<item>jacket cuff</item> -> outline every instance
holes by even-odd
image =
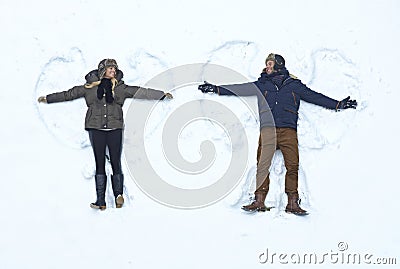
[[[340,101],[338,101],[336,106],[335,110],[338,111],[338,106],[339,108]]]
[[[52,94],[47,95],[45,96],[46,100],[46,101],[48,104],[53,103],[54,103],[54,101],[52,97]]]

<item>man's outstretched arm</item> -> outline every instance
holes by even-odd
[[[349,96],[344,99],[340,101],[336,100],[317,92],[312,90],[303,84],[303,85],[299,92],[300,96],[301,99],[307,102],[324,107],[330,109],[340,110],[345,109],[351,108],[355,109],[357,106],[357,101],[355,100],[350,100],[350,96]]]
[[[260,92],[256,85],[252,82],[251,82],[240,84],[223,85],[219,86],[205,82],[205,83],[198,86],[198,89],[204,93],[216,93],[219,95],[226,95],[247,96],[253,96],[260,95]]]

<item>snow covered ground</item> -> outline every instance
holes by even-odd
[[[329,268],[398,268],[400,237],[397,197],[400,184],[396,170],[399,150],[397,117],[400,94],[396,87],[397,63],[400,58],[399,1],[210,1],[99,1],[73,0],[69,1],[0,1],[2,86],[0,93],[2,122],[0,159],[2,176],[0,192],[0,268],[256,268],[308,268],[323,266]],[[248,141],[248,164],[237,187],[222,200],[207,207],[185,210],[163,205],[146,196],[134,182],[128,166],[124,163],[127,203],[123,209],[112,208],[111,192],[107,198],[111,208],[101,213],[88,208],[95,198],[92,152],[83,128],[85,107],[83,100],[53,105],[37,105],[36,97],[84,83],[84,76],[104,58],[115,58],[125,75],[125,83],[132,85],[143,85],[163,71],[186,64],[201,63],[217,64],[235,70],[250,80],[256,80],[270,51],[285,56],[288,69],[311,88],[337,99],[350,95],[359,101],[359,109],[337,113],[305,103],[301,105],[299,125],[300,161],[300,190],[304,206],[312,214],[303,218],[285,214],[284,167],[280,152],[275,157],[267,203],[277,207],[270,212],[251,215],[243,213],[239,208],[249,199],[253,186],[258,129],[257,122],[236,98],[204,95],[193,84],[174,91],[174,99],[157,105],[145,139],[148,156],[158,174],[165,175],[169,183],[185,188],[206,186],[216,180],[207,175],[197,177],[179,177],[163,158],[160,139],[165,117],[187,102],[213,101],[223,103],[237,115],[246,130]],[[224,173],[232,153],[228,137],[218,125],[204,119],[186,127],[181,133],[178,147],[187,161],[198,161],[201,142],[212,140],[216,154],[209,173],[219,175]],[[320,265],[296,262],[297,257],[315,253]],[[347,254],[361,257],[361,265],[346,264]],[[383,265],[379,258],[397,258],[396,265]],[[130,104],[140,106],[140,102],[126,102],[124,109],[127,115]],[[134,146],[135,141],[127,140],[125,147]]]

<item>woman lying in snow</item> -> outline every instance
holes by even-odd
[[[59,92],[39,97],[37,102],[44,103],[52,103],[70,101],[79,98],[84,97],[88,108],[85,120],[85,128],[88,132],[92,148],[95,156],[96,168],[95,181],[97,198],[96,202],[89,204],[92,208],[104,210],[106,209],[105,195],[107,179],[105,169],[106,147],[108,147],[113,174],[111,177],[112,187],[115,198],[115,203],[117,208],[121,208],[124,202],[123,193],[123,185],[124,179],[121,167],[121,159],[123,139],[124,120],[122,107],[126,98],[134,98],[156,100],[161,100],[166,97],[169,99],[173,98],[171,94],[156,90],[127,85],[122,81],[123,73],[118,67],[117,62],[113,59],[104,59],[99,64],[97,69],[88,73],[85,77],[87,84],[80,86],[76,86],[67,91]]]

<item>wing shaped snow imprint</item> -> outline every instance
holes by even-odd
[[[323,48],[324,49],[318,49],[311,53],[310,58],[311,63],[309,65],[311,70],[308,82],[306,82],[307,86],[312,89],[337,100],[341,100],[349,95],[354,99],[360,100],[360,88],[361,82],[359,78],[358,70],[357,66],[340,51]],[[304,149],[321,149],[328,145],[338,145],[341,139],[354,122],[358,111],[350,109],[339,113],[301,101],[299,115],[298,134],[300,147]]]
[[[129,66],[130,70],[123,70],[125,74],[125,80],[127,84],[131,84],[135,83],[142,86],[149,80],[153,77],[160,73],[164,71],[168,68],[168,64],[163,60],[161,56],[157,56],[149,52],[142,48],[135,51],[135,53],[131,54],[127,59]]]
[[[88,147],[90,144],[86,131],[84,129],[84,119],[87,107],[83,99],[79,99],[73,101],[54,104],[39,104],[35,102],[39,117],[51,134],[62,144],[74,148],[81,148]],[[59,56],[51,58],[42,69],[34,89],[34,95],[36,99],[40,96],[44,96],[51,93],[67,90],[77,85],[83,85],[85,82],[84,75],[89,71],[86,67],[85,61],[81,51],[77,48],[72,48],[69,52],[67,56]]]
[[[254,62],[259,52],[258,46],[253,42],[241,40],[232,40],[224,43],[220,46],[210,51],[207,62],[220,65],[231,68],[236,71],[242,74],[251,79],[256,79],[261,71],[262,67],[258,69],[253,69],[258,67]],[[231,81],[226,83],[232,83]]]

